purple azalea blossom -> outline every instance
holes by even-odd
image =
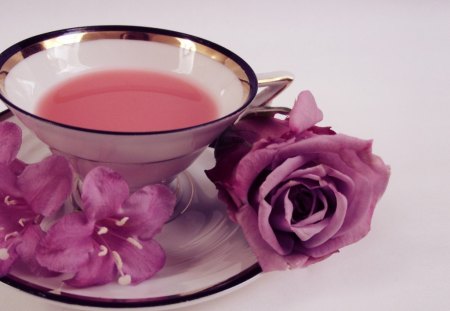
[[[64,283],[74,287],[84,287],[104,284],[115,281],[122,285],[137,284],[151,277],[162,268],[165,262],[165,254],[162,248],[153,238],[161,229],[173,212],[176,200],[174,193],[167,187],[163,185],[152,185],[144,187],[129,196],[129,187],[123,178],[109,168],[97,167],[88,174],[83,182],[82,189],[82,211],[75,212],[65,215],[51,227],[37,249],[37,259],[39,263],[50,270],[74,275]]]
[[[315,126],[322,118],[322,112],[318,109],[311,92],[301,92],[287,120],[280,120],[270,117],[249,114],[230,129],[219,139],[215,152],[216,166],[207,172],[208,177],[215,183],[219,191],[219,197],[227,203],[230,217],[240,225],[248,242],[264,271],[279,270],[305,266],[323,260],[343,247],[359,240],[368,233],[374,208],[387,186],[390,170],[371,150],[372,142],[336,133],[329,128]]]
[[[37,245],[44,234],[40,226],[41,220],[46,216],[50,216],[60,208],[70,193],[72,185],[72,173],[68,163],[65,159],[59,156],[51,156],[38,163],[28,165],[16,158],[21,144],[21,130],[16,124],[9,122],[1,122],[0,127],[0,262],[0,276],[6,275],[17,260],[21,259],[31,271],[38,274],[47,272],[38,265],[33,254]]]

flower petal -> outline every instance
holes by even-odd
[[[72,173],[68,161],[61,156],[52,155],[38,163],[27,166],[18,178],[18,185],[22,192],[23,196],[35,213],[48,216],[57,211],[63,204],[71,192],[72,188]]]
[[[289,116],[289,126],[292,131],[297,134],[302,132],[310,128],[323,119],[323,114],[321,110],[317,107],[315,100],[310,91],[304,91],[299,94],[292,110]]]
[[[89,253],[93,252],[95,244],[91,237],[94,229],[94,223],[88,222],[84,214],[79,212],[75,212],[64,216],[50,228],[46,235],[41,241],[36,252],[36,257],[39,264],[53,271],[60,272],[75,272],[89,260]]]
[[[2,277],[9,273],[10,270],[12,266],[15,262],[18,257],[18,255],[16,251],[16,247],[18,243],[20,243],[21,238],[14,238],[16,239],[11,239],[7,241],[1,240],[0,241],[0,277]]]
[[[0,145],[0,163],[8,165],[16,158],[20,147],[22,142],[22,132],[19,126],[11,122],[0,122],[0,136],[1,140]]]
[[[21,197],[21,192],[17,185],[17,177],[11,169],[7,165],[0,163],[0,192],[2,195],[2,197],[8,195],[12,197]],[[0,204],[2,203],[4,202],[0,202]]]
[[[149,240],[147,241],[141,241],[143,248],[142,250],[137,249],[136,247],[127,245],[127,246],[121,250],[126,252],[127,256],[123,258],[124,263],[123,272],[131,276],[131,280],[132,284],[137,284],[152,277],[156,273],[163,268],[165,261],[165,253],[161,246],[154,240]]]
[[[82,193],[83,209],[88,219],[95,220],[100,220],[117,214],[119,211],[124,201],[128,198],[129,192],[129,188],[125,180],[120,175],[109,168],[103,167],[96,167],[87,174],[83,182]]]
[[[42,276],[44,277],[53,276],[54,274],[39,264],[36,259],[35,253],[39,243],[45,235],[39,225],[28,225],[22,233],[22,240],[20,244],[15,248],[21,260],[25,265],[28,270],[36,276]]]
[[[132,194],[124,204],[121,214],[124,217],[130,217],[123,226],[121,232],[123,235],[135,235],[145,239],[151,238],[161,230],[163,226],[169,219],[173,212],[176,201],[176,196],[167,186],[159,184],[147,186]]]
[[[119,272],[119,276],[129,275],[131,284],[137,284],[150,278],[164,266],[165,260],[165,253],[159,244],[153,240],[140,240],[136,238],[130,237],[126,240],[113,235],[108,236],[108,244],[115,253],[115,259]]]
[[[70,286],[79,288],[100,285],[106,284],[112,282],[116,278],[117,270],[116,270],[112,256],[109,254],[102,256],[99,255],[100,251],[99,246],[97,244],[93,251],[89,253],[89,258],[83,265],[79,266],[76,273],[73,278],[65,281],[66,284]]]

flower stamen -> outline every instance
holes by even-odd
[[[102,228],[101,226],[97,232],[98,235],[102,235],[108,233],[109,229],[107,227],[103,226]]]
[[[127,285],[131,284],[131,276],[123,272],[123,262],[118,252],[114,251],[111,252],[112,255],[117,268],[120,275],[118,282],[121,285]]]
[[[104,245],[100,245],[100,250],[98,254],[99,258],[100,257],[106,256],[108,252],[108,248]]]
[[[129,275],[123,275],[119,277],[118,282],[121,285],[130,285],[131,283],[131,276]]]
[[[143,248],[142,244],[137,240],[131,237],[128,237],[127,240],[128,242],[140,250],[144,249]]]
[[[20,234],[16,231],[9,233],[4,236],[4,241],[6,241],[11,238],[17,237]]]
[[[116,220],[115,225],[119,227],[122,227],[129,219],[130,218],[126,216],[121,219],[119,220]]]
[[[120,255],[115,251],[112,251],[112,255],[117,268],[118,269],[120,274],[123,275],[123,271],[122,270],[123,266],[123,262]]]
[[[6,195],[4,199],[4,203],[8,206],[15,205],[17,204],[17,201],[13,199],[10,199],[12,198],[8,195]]]
[[[25,222],[26,222],[28,221],[33,219],[29,218],[20,218],[18,221],[19,225],[23,227],[25,227]]]

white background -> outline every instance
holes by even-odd
[[[296,81],[276,101],[276,105],[291,106],[297,94],[304,89],[311,89],[325,117],[321,125],[331,125],[337,131],[363,138],[374,139],[374,150],[392,167],[392,176],[386,193],[376,209],[370,234],[357,244],[345,248],[325,261],[301,270],[270,273],[227,295],[180,310],[335,310],[450,310],[450,138],[450,1],[385,0],[369,1],[243,1],[239,0],[209,1],[194,0],[184,1],[126,1],[110,0],[72,1],[50,0],[40,1],[0,0],[0,51],[29,36],[61,28],[93,24],[126,24],[158,27],[194,34],[225,46],[244,58],[258,72],[287,70],[296,75]],[[0,310],[48,311],[64,310],[0,284]]]

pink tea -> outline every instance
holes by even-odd
[[[108,70],[81,75],[66,81],[49,91],[38,104],[36,114],[46,119],[65,124],[84,128],[107,131],[136,132],[161,131],[188,127],[214,120],[218,115],[217,106],[212,98],[201,89],[187,80],[170,75],[157,72],[136,70]]]

